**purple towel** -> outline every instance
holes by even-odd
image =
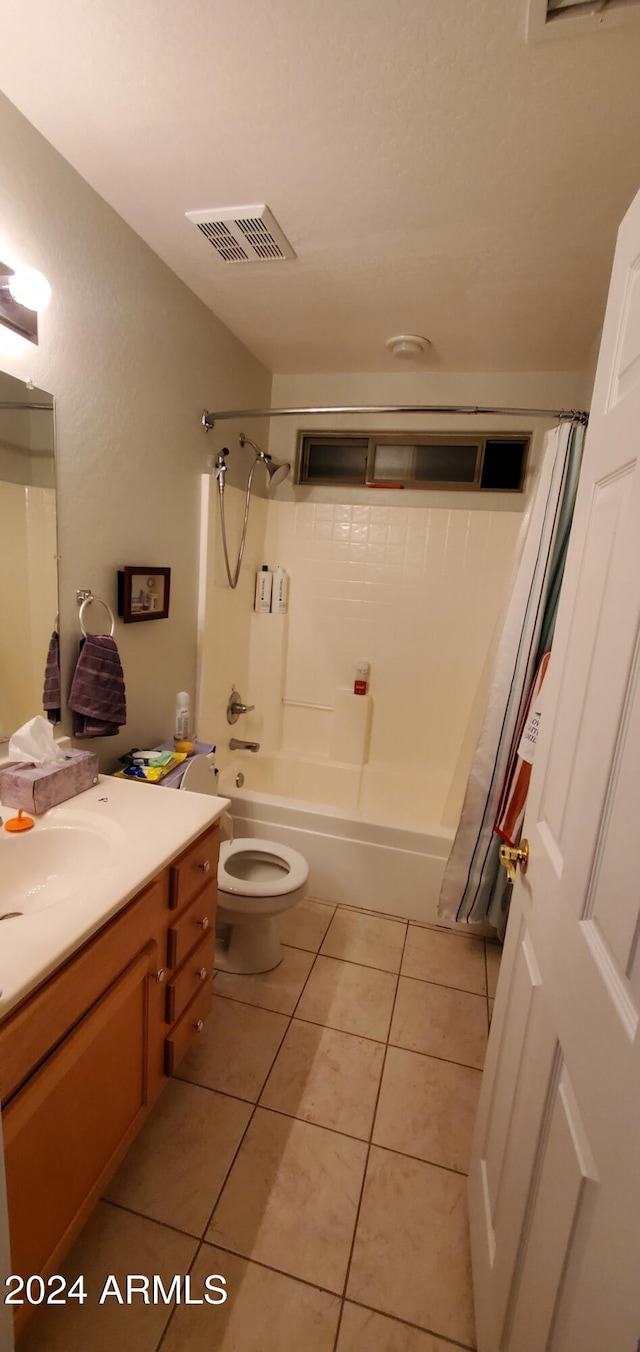
[[[71,687],[68,703],[73,713],[73,735],[78,738],[102,737],[116,735],[121,725],[126,724],[126,704],[124,678],[117,647],[113,639],[107,635],[89,635],[80,641],[79,652]]]
[[[60,666],[59,637],[58,633],[55,629],[51,636],[48,649],[46,662],[43,695],[43,707],[47,714],[48,719],[53,725],[61,722],[61,689]]]

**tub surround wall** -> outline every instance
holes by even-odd
[[[168,620],[148,625],[116,626],[127,686],[128,724],[117,737],[96,744],[104,768],[110,769],[122,748],[153,743],[172,733],[175,692],[195,689],[199,497],[200,477],[208,459],[223,443],[231,447],[229,479],[241,483],[253,456],[238,447],[237,428],[227,424],[205,437],[199,421],[204,407],[268,405],[271,381],[268,372],[5,98],[0,97],[0,257],[10,264],[23,262],[43,270],[54,290],[50,308],[40,317],[38,348],[0,326],[0,368],[53,392],[56,404],[60,597],[64,690],[79,636],[75,590],[86,586],[115,605],[116,569],[126,563],[171,566],[171,608]]]
[[[359,696],[349,697],[359,660],[371,662],[371,732],[360,738],[362,774],[357,808],[372,813],[383,793],[389,796],[394,813],[421,813],[423,823],[430,822],[434,799],[444,804],[459,757],[490,644],[507,595],[521,520],[520,513],[395,506],[273,502],[268,505],[264,556],[285,566],[291,574],[290,623],[284,686],[283,756],[310,759],[310,743],[314,748],[313,759],[359,765],[348,749],[357,740],[355,724],[361,709]],[[338,735],[337,722],[352,719],[354,727]],[[251,698],[259,699],[259,683],[251,682]]]

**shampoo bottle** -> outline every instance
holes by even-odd
[[[288,573],[278,564],[273,575],[273,585],[271,607],[272,612],[285,614],[288,610],[290,578]]]
[[[257,573],[256,580],[255,598],[254,611],[261,613],[268,613],[271,609],[271,604],[273,580],[273,574],[269,569],[267,565],[263,565],[261,570]]]

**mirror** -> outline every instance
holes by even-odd
[[[57,622],[58,600],[56,506],[53,397],[43,390],[28,387],[25,382],[0,372],[0,741],[7,739],[18,726],[42,711],[45,668],[49,643]]]

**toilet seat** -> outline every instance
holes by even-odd
[[[304,886],[308,878],[308,863],[299,852],[271,841],[259,838],[249,837],[221,843],[218,872],[218,887],[221,892],[236,896],[262,898],[285,896]],[[240,875],[243,871],[241,861],[242,855],[247,856],[245,877]],[[251,875],[252,871],[259,875],[254,879]],[[250,868],[253,862],[256,869]]]

